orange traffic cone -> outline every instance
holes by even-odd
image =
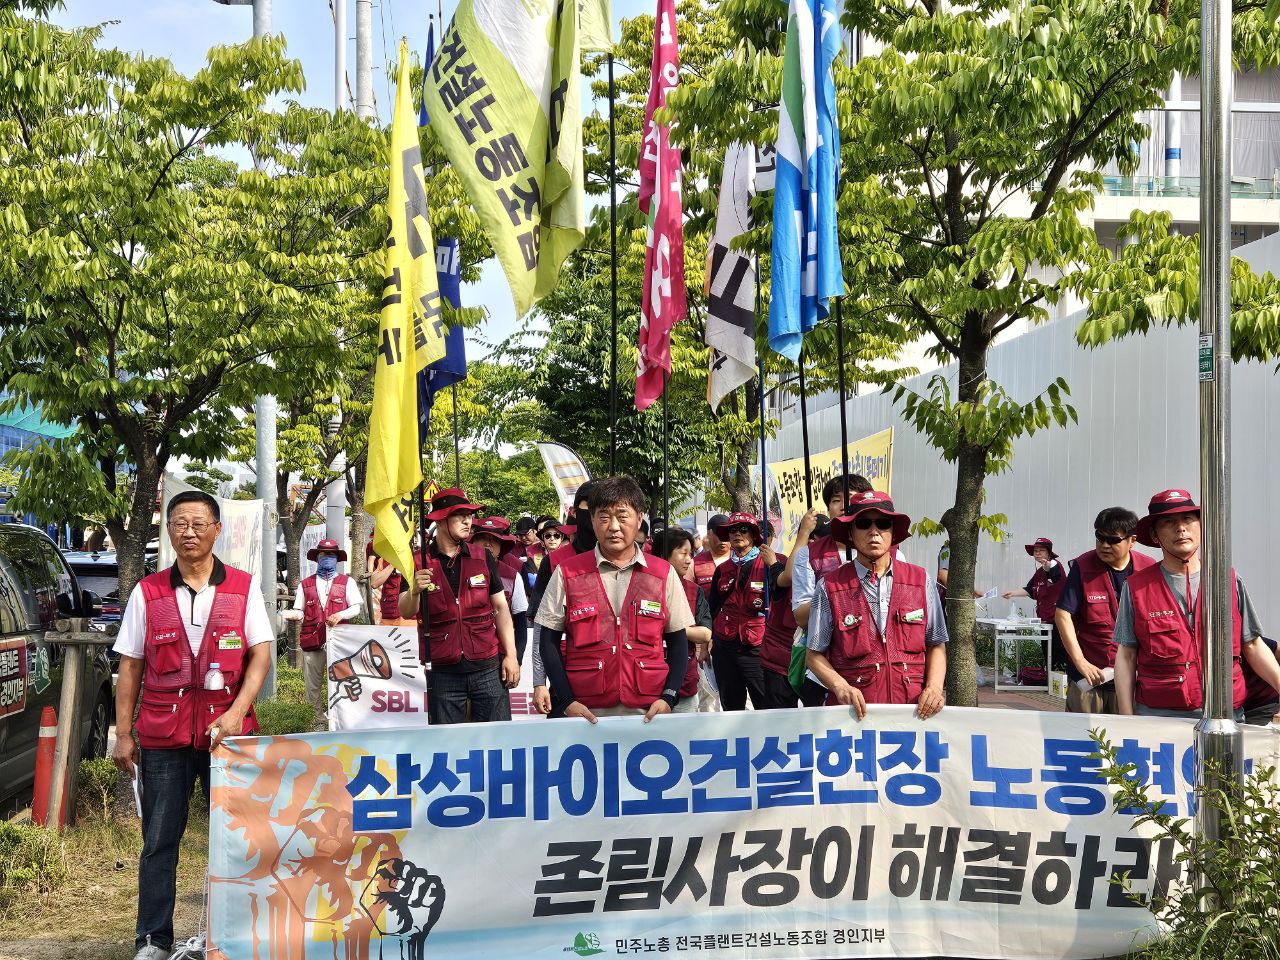
[[[45,826],[46,824],[55,752],[57,729],[57,720],[55,708],[46,705],[42,710],[37,749],[32,810],[32,820],[36,825]],[[55,826],[60,830],[66,823],[66,803],[64,795],[59,823]]]

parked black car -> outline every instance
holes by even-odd
[[[28,803],[34,781],[35,758],[42,708],[59,705],[66,649],[44,638],[58,617],[95,615],[92,595],[81,590],[76,576],[54,543],[40,530],[17,524],[0,524],[0,814],[6,814]],[[82,717],[83,757],[105,757],[113,711],[112,681],[105,647],[96,651],[82,689]]]

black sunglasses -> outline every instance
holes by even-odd
[[[882,531],[888,531],[892,529],[895,521],[891,518],[885,517],[876,518],[860,517],[853,521],[856,528],[863,531],[868,530],[874,525],[878,529]]]
[[[740,534],[748,535],[749,536],[754,534],[754,530],[751,526],[741,525],[729,528],[725,531],[727,535]]]
[[[1119,536],[1107,535],[1095,530],[1095,538],[1098,542],[1114,546],[1130,538],[1126,536]]]

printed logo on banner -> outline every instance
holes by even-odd
[[[391,858],[380,863],[361,896],[361,907],[381,935],[402,937],[408,949],[407,960],[422,960],[425,956],[425,942],[441,916],[446,898],[445,887],[440,877],[432,874],[410,861],[399,858]]]
[[[604,952],[600,945],[599,937],[593,933],[578,932],[572,946],[564,948],[565,952],[572,952],[580,957],[587,957],[597,955]]]
[[[398,628],[384,628],[382,637],[369,639],[348,655],[332,659],[328,668],[330,687],[329,706],[331,710],[345,700],[354,707],[375,712],[396,693],[394,680],[398,683],[420,679],[423,672],[418,661],[416,633]],[[341,652],[339,638],[334,635],[333,652]],[[407,697],[395,696],[395,702],[407,701]],[[366,685],[363,681],[370,681],[366,698]],[[335,627],[334,634],[343,632]]]

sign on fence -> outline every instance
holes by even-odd
[[[872,707],[864,723],[835,706],[822,709],[629,718],[501,724],[237,739],[214,757],[210,860],[210,957],[224,960],[434,956],[460,960],[542,957],[823,958],[948,955],[1063,959],[1122,954],[1151,931],[1151,915],[1111,881],[1124,873],[1142,898],[1179,880],[1174,848],[1134,832],[1132,815],[1112,812],[1109,787],[1099,780],[1087,715],[952,709],[922,723],[905,707]],[[1108,737],[1174,812],[1189,814],[1193,724],[1177,720],[1107,717]],[[1280,732],[1248,727],[1245,750],[1253,762],[1275,763]]]

